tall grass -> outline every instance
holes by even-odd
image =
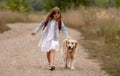
[[[3,32],[8,30],[11,29],[7,26],[5,25],[8,23],[22,22],[30,22],[30,20],[27,15],[21,13],[9,11],[5,10],[7,11],[1,10],[0,11],[0,32]]]
[[[11,29],[7,26],[6,25],[6,24],[2,18],[1,16],[0,19],[0,33],[4,33],[2,32],[6,31]]]
[[[120,10],[115,8],[111,8],[105,9],[100,8],[86,7],[82,6],[77,9],[73,9],[66,11],[68,12],[63,13],[64,20],[66,25],[68,25],[68,26],[76,29],[82,32],[82,37],[83,35],[85,39],[82,41],[82,45],[87,49],[90,51],[88,51],[90,54],[90,58],[92,58],[99,59],[97,60],[104,62],[101,65],[103,70],[105,70],[113,76],[120,76],[120,22]]]
[[[28,15],[28,19],[29,18],[31,22],[41,22],[41,20],[45,19],[46,16],[44,12],[37,12],[35,13],[31,13]]]
[[[29,22],[30,21],[27,15],[25,14],[23,14],[18,12],[6,11],[0,11],[0,12],[1,17],[6,21],[4,22],[9,23],[22,22]]]

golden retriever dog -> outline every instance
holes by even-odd
[[[63,41],[62,48],[63,55],[65,64],[65,68],[69,68],[68,67],[72,70],[75,70],[74,64],[75,60],[76,50],[77,45],[77,41],[73,39],[69,39],[68,41],[68,39],[64,39]]]

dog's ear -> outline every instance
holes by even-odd
[[[75,48],[76,48],[78,43],[77,42],[76,40],[75,44]]]
[[[67,41],[68,43],[67,39],[65,45],[66,43],[66,48],[67,46]]]

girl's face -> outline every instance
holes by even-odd
[[[60,16],[60,13],[57,11],[53,13],[53,19],[57,20]]]

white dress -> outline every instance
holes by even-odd
[[[43,51],[47,52],[51,50],[51,49],[55,49],[55,51],[58,51],[59,49],[59,41],[56,41],[52,38],[54,38],[54,32],[55,24],[55,20],[52,20],[50,24],[50,27],[46,35],[42,40],[41,42],[41,39],[38,45],[41,49],[41,51]]]

